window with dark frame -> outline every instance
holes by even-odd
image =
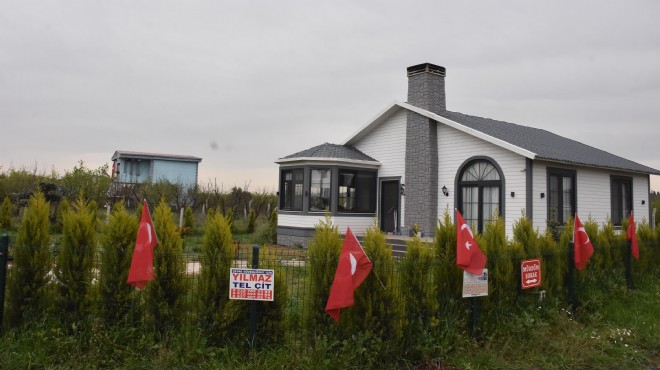
[[[337,208],[339,212],[372,213],[376,211],[376,185],[377,175],[375,171],[364,171],[339,169],[338,181],[338,204]]]
[[[499,171],[490,161],[484,159],[481,159],[470,162],[462,171],[459,178],[459,203],[461,207],[461,212],[466,222],[474,230],[478,232],[482,232],[486,224],[493,219],[496,214],[501,216],[502,202],[501,204],[502,180]]]
[[[576,172],[573,170],[550,168],[548,170],[548,221],[554,223],[561,225],[565,224],[568,220],[575,212]]]
[[[623,176],[611,176],[610,180],[611,190],[611,203],[612,221],[614,226],[622,226],[622,221],[630,216],[632,205],[632,178]]]
[[[309,210],[315,212],[324,211],[330,207],[331,195],[331,187],[332,169],[311,169],[310,198]]]
[[[280,209],[285,210],[302,211],[303,197],[303,187],[304,169],[294,169],[292,170],[285,170],[281,172],[281,184]]]

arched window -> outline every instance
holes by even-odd
[[[498,169],[490,161],[483,159],[477,159],[466,164],[463,168],[460,174],[458,184],[459,194],[459,202],[460,210],[465,220],[472,228],[478,232],[482,232],[486,223],[492,220],[495,214],[501,215],[502,205],[502,192],[503,186],[501,174]]]

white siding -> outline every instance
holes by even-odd
[[[547,198],[548,194],[547,183],[547,167],[559,168],[576,170],[576,181],[577,199],[576,210],[582,222],[590,217],[601,225],[608,221],[611,217],[611,202],[610,175],[633,177],[633,209],[640,223],[644,219],[648,220],[649,215],[648,186],[648,176],[586,167],[575,166],[539,161],[535,161],[533,169],[534,176],[533,191],[534,227],[538,228],[539,232],[544,232],[546,228],[547,216]],[[545,193],[545,198],[540,198],[540,193]]]
[[[352,232],[357,235],[364,235],[368,227],[374,225],[374,218],[370,216],[361,217],[357,216],[335,216],[331,218],[333,225],[337,226],[340,233],[345,234],[347,227],[351,227]],[[325,216],[322,212],[317,214],[282,214],[278,215],[278,226],[287,227],[310,228],[314,228],[316,224],[325,219]]]
[[[407,117],[407,110],[401,109],[387,120],[381,124],[368,135],[354,145],[359,150],[382,163],[379,169],[378,177],[401,177],[401,183],[405,184],[406,125]],[[401,228],[405,227],[405,215],[403,211],[405,208],[405,197],[400,197],[401,217]],[[380,204],[380,194],[378,194],[378,201]]]
[[[459,168],[467,159],[477,156],[484,156],[492,158],[502,170],[505,182],[503,194],[506,234],[511,236],[513,221],[519,219],[526,205],[526,158],[520,155],[442,124],[438,124],[438,156],[439,160],[438,183],[438,217],[442,218],[447,209],[453,219],[454,200],[456,196],[455,189]],[[449,196],[445,197],[440,189],[445,185],[449,192]],[[514,197],[510,197],[512,192],[516,193]]]
[[[533,225],[540,233],[544,233],[547,225],[547,199],[548,195],[547,182],[547,168],[546,163],[534,160],[532,165],[533,179],[532,189]],[[541,193],[545,194],[543,198],[541,198]]]

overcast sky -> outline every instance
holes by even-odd
[[[660,1],[316,1],[14,1],[0,0],[0,165],[2,169],[28,167],[47,172],[54,166],[61,174],[82,160],[92,169],[109,162],[115,149],[200,156],[200,185],[213,179],[227,187],[251,183],[250,190],[277,190],[277,159],[325,142],[340,143],[394,100],[405,101],[407,92],[406,66],[429,62],[446,67],[447,109],[545,129],[660,170],[660,5]],[[660,179],[654,176],[651,189],[660,191]]]

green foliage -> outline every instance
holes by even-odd
[[[227,212],[225,216],[226,221],[228,224],[232,233],[236,232],[235,231],[235,222],[234,213],[232,208],[230,208]]]
[[[431,268],[433,260],[433,250],[431,245],[422,242],[419,236],[415,235],[412,240],[406,241],[407,251],[405,256],[399,263],[399,270],[400,286],[404,287],[401,292],[402,308],[406,319],[406,323],[404,329],[404,333],[409,339],[412,333],[418,332],[422,328],[427,328],[433,324],[432,320],[437,309],[437,302],[436,302],[433,289],[427,289],[433,282],[433,272]]]
[[[514,301],[517,294],[520,277],[516,278],[516,272],[520,269],[514,269],[513,259],[517,257],[519,264],[521,251],[520,246],[515,243],[508,245],[506,237],[504,220],[500,217],[496,217],[496,219],[486,224],[484,232],[479,244],[480,248],[487,255],[487,264],[489,275],[489,300],[494,307],[496,318],[509,311],[513,306]]]
[[[373,268],[371,272],[354,293],[355,305],[343,312],[341,323],[347,333],[368,332],[383,340],[398,338],[401,333],[400,320],[392,319],[401,316],[400,303],[395,294],[397,286],[394,261],[392,255],[392,248],[387,242],[385,234],[381,232],[377,225],[368,228],[362,244],[363,249],[373,264]]]
[[[52,233],[62,233],[63,227],[63,215],[70,211],[70,205],[67,198],[62,198],[57,204],[55,215],[55,219],[51,226]]]
[[[310,291],[305,296],[305,319],[306,326],[312,335],[329,334],[336,328],[336,323],[325,311],[327,301],[338,263],[342,245],[342,241],[337,227],[333,225],[329,213],[326,213],[325,220],[321,220],[315,227],[315,233],[309,244],[308,257],[309,269],[307,285]]]
[[[5,196],[1,206],[0,207],[0,229],[9,231],[12,227],[12,223],[13,209],[11,201],[8,196]]]
[[[532,221],[528,219],[523,212],[520,219],[513,222],[513,238],[514,242],[521,246],[524,252],[524,258],[541,258],[541,252],[538,240],[539,238],[537,233],[533,227]]]
[[[248,218],[247,233],[250,234],[254,233],[255,229],[256,221],[256,212],[252,209],[251,208],[249,214]]]
[[[268,243],[273,244],[277,243],[277,230],[278,216],[277,209],[274,209],[270,215],[269,214],[267,229],[266,234],[266,238],[265,238]]]
[[[438,222],[435,233],[434,248],[435,262],[432,267],[433,268],[434,282],[433,287],[435,291],[434,295],[438,309],[438,317],[444,322],[444,326],[449,327],[453,325],[455,320],[462,315],[458,313],[462,308],[462,290],[463,270],[457,266],[456,261],[456,226],[453,222],[448,209],[445,209],[442,219]]]
[[[147,306],[151,321],[159,332],[163,333],[179,326],[183,316],[185,288],[185,267],[183,259],[183,244],[174,224],[172,210],[163,198],[154,211],[153,221],[158,243],[154,250],[154,281],[146,286]]]
[[[22,205],[18,200],[27,199],[31,193],[37,189],[39,184],[43,182],[52,183],[56,181],[57,177],[57,173],[53,170],[51,174],[39,173],[36,166],[30,170],[26,168],[17,169],[13,167],[6,171],[0,172],[0,197],[4,198],[6,196],[18,196],[18,199],[14,198],[14,202],[17,204]]]
[[[194,228],[194,216],[192,207],[188,206],[184,210],[183,226],[192,229]]]
[[[258,328],[258,335],[261,345],[272,345],[284,342],[287,330],[287,311],[289,295],[287,283],[286,270],[279,263],[278,257],[274,251],[267,247],[260,248],[259,263],[259,268],[268,269],[272,269],[275,271],[274,282],[275,291],[274,296],[274,300],[271,302],[266,301],[258,303],[258,309],[264,313],[259,317]],[[247,309],[242,312],[247,314]]]
[[[93,276],[92,270],[96,246],[95,213],[90,211],[88,202],[85,202],[82,193],[73,204],[72,210],[62,214],[63,224],[61,247],[57,256],[57,265],[55,269],[55,275],[58,281],[58,299],[60,307],[65,314],[72,317],[81,318],[90,312],[90,297],[88,297]]]
[[[101,315],[110,322],[121,321],[130,309],[131,299],[131,294],[135,289],[127,283],[128,273],[130,266],[138,228],[138,220],[127,212],[122,202],[117,202],[103,231],[102,239],[101,262],[99,282],[100,295],[99,300]]]
[[[567,257],[564,250],[560,250],[559,245],[550,232],[548,231],[537,240],[543,257],[541,266],[542,276],[542,285],[548,296],[557,299],[565,299],[564,284],[564,276],[567,269]]]
[[[71,171],[65,171],[64,176],[60,179],[62,195],[70,200],[75,200],[83,192],[86,201],[94,201],[98,204],[105,201],[112,179],[108,174],[109,168],[107,163],[95,169],[87,168],[81,159]]]
[[[207,332],[211,341],[218,344],[228,335],[228,329],[237,321],[238,317],[227,317],[226,314],[232,311],[226,309],[229,299],[229,276],[235,252],[230,229],[224,217],[220,213],[210,212],[206,221],[202,243],[202,252],[200,257],[201,269],[199,279],[199,320],[201,325]]]
[[[8,321],[11,326],[19,326],[28,316],[37,315],[45,310],[47,303],[47,286],[50,280],[49,273],[51,266],[51,255],[49,250],[50,240],[48,219],[50,208],[42,193],[37,191],[30,198],[22,219],[15,244],[10,252],[14,259],[8,282]]]

